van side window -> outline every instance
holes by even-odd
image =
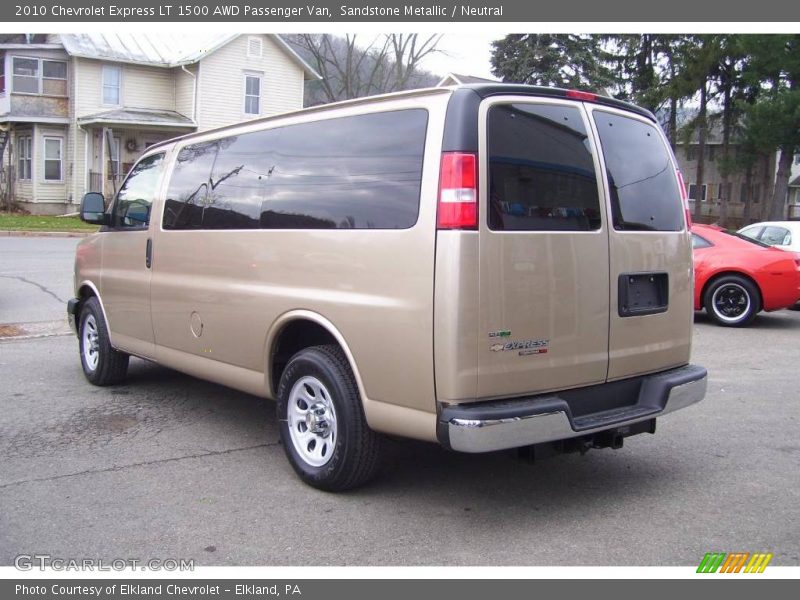
[[[181,149],[176,160],[166,197],[162,225],[163,229],[200,229],[202,225],[202,219],[212,166],[217,154],[218,142],[207,142],[187,146]]]
[[[152,203],[156,194],[163,167],[164,153],[159,153],[144,158],[136,164],[120,188],[113,206],[111,220],[111,227],[117,229],[144,229],[148,227]]]
[[[423,158],[428,112],[419,108],[316,121],[235,135],[216,141],[210,158],[188,157],[176,167],[166,205],[164,227],[171,229],[201,228],[206,229],[401,229],[413,226],[418,217]],[[168,223],[167,210],[178,216]],[[196,208],[181,209],[180,203],[191,204]],[[192,214],[191,218],[179,215]]]
[[[611,194],[611,204],[614,228],[618,230],[677,231],[684,229],[683,209],[673,163],[661,135],[655,126],[632,118],[595,110],[594,118],[599,134],[605,160]]]
[[[488,114],[489,196],[488,222],[491,229],[498,231],[546,231],[550,230],[571,231],[586,231],[600,229],[601,221],[597,182],[592,154],[583,120],[578,109],[570,106],[520,103],[516,104],[499,104],[491,107]]]

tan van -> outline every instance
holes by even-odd
[[[77,333],[84,374],[96,386],[122,381],[130,354],[258,396],[275,399],[283,444],[292,466],[303,480],[322,489],[343,490],[366,482],[376,470],[383,433],[435,442],[455,451],[478,453],[518,447],[533,455],[622,445],[624,436],[655,431],[655,418],[703,399],[707,371],[689,364],[693,319],[691,249],[680,180],[670,148],[652,114],[635,106],[582,92],[511,85],[487,84],[414,91],[323,106],[186,136],[151,147],[134,166],[107,210],[100,194],[87,194],[82,205],[83,220],[103,226],[77,247],[74,297],[67,309]]]

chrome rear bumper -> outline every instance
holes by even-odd
[[[707,373],[704,368],[694,365],[620,382],[614,382],[573,391],[560,395],[546,395],[508,401],[446,406],[440,412],[438,434],[440,442],[453,450],[471,453],[487,452],[585,436],[608,430],[618,430],[623,433],[628,426],[673,412],[700,401],[706,395]],[[594,413],[584,413],[576,417],[574,408],[592,401],[592,395],[605,398],[606,403],[621,404],[613,399],[632,394],[631,403],[609,407]],[[618,389],[620,396],[615,395]]]

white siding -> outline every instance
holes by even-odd
[[[189,118],[194,119],[193,108],[195,85],[195,79],[180,68],[176,68],[172,70],[175,80],[175,110],[179,113]],[[196,65],[190,65],[185,68],[196,75],[198,69]]]
[[[121,97],[121,105],[127,108],[141,108],[161,110],[175,110],[175,85],[171,69],[114,63],[107,63],[97,60],[78,58],[75,67],[77,83],[74,100],[76,118],[91,114],[114,109],[113,106],[102,105],[102,70],[104,64],[113,64],[122,68]]]
[[[72,152],[71,189],[71,201],[76,204],[80,203],[82,198],[86,191],[86,151],[87,135],[75,126],[71,127]]]
[[[73,69],[75,85],[75,89],[72,101],[75,118],[98,112],[104,109],[101,105],[102,62],[81,58],[75,58]]]
[[[85,135],[83,131],[79,130],[75,121],[76,117],[76,103],[71,100],[69,108],[69,116],[70,120],[69,133],[70,174],[68,195],[72,196],[68,199],[75,204],[79,204],[85,191],[85,154],[84,145]],[[80,76],[78,69],[78,59],[73,57],[70,66],[71,75],[69,85],[69,94],[72,99],[76,98],[77,80]]]
[[[261,103],[261,117],[302,108],[303,98],[304,74],[301,68],[266,35],[262,35],[263,43],[263,53],[261,57],[247,57],[248,35],[243,35],[199,61],[198,125],[200,130],[236,123],[253,117],[244,113],[244,72],[260,74],[262,78]]]
[[[175,89],[173,77],[170,69],[125,65],[123,65],[123,81],[122,85],[123,105],[129,107],[170,110],[175,110]]]

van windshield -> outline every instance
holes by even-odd
[[[594,119],[599,133],[607,170],[611,196],[611,204],[614,226],[618,230],[661,231],[679,231],[683,229],[683,209],[672,160],[660,133],[655,126],[637,119],[603,111],[595,110]]]

